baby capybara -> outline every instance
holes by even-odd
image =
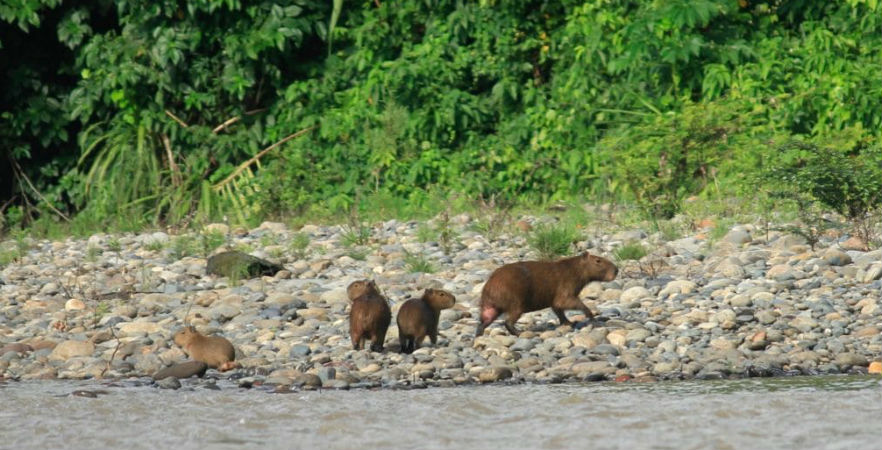
[[[484,286],[481,294],[479,323],[476,332],[476,336],[482,335],[485,328],[503,313],[507,314],[505,326],[512,335],[520,334],[515,325],[521,314],[550,307],[560,320],[562,326],[571,324],[565,314],[566,310],[581,310],[589,320],[594,317],[589,308],[580,301],[578,296],[583,287],[592,281],[610,281],[616,278],[618,268],[607,259],[586,253],[554,261],[524,261],[501,266],[492,273]]]
[[[436,344],[438,323],[441,309],[452,308],[455,302],[455,297],[448,291],[430,288],[425,290],[423,296],[418,299],[411,299],[404,303],[399,310],[397,318],[397,323],[399,331],[400,349],[401,353],[411,353],[418,348],[427,335],[432,344]]]
[[[347,290],[347,295],[350,301],[364,294],[370,290],[378,291],[378,290],[374,281],[365,279],[366,280],[358,280],[353,282],[348,285]]]
[[[175,333],[173,339],[175,343],[183,349],[185,353],[195,360],[203,362],[210,367],[223,371],[237,367],[235,361],[235,351],[231,343],[225,338],[218,336],[205,336],[200,333],[192,326],[187,326]]]
[[[382,351],[386,333],[391,322],[391,311],[386,300],[380,293],[375,283],[371,281],[364,285],[364,293],[352,299],[352,304],[350,314],[350,335],[354,349],[358,350],[362,349],[365,340],[371,339],[371,351]]]

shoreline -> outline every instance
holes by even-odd
[[[415,388],[406,385],[552,384],[591,381],[646,381],[869,373],[882,368],[882,306],[878,294],[882,288],[882,250],[859,251],[846,236],[825,236],[813,251],[800,237],[774,231],[767,234],[751,224],[735,225],[720,240],[707,239],[707,229],[671,240],[640,230],[603,231],[586,227],[576,248],[611,258],[613,250],[639,241],[650,252],[638,261],[617,261],[621,271],[615,281],[587,285],[579,297],[601,318],[561,328],[550,309],[526,314],[519,320],[520,337],[509,336],[498,319],[477,339],[473,338],[480,289],[493,269],[505,263],[536,258],[523,232],[512,226],[488,239],[471,217],[462,214],[443,225],[391,220],[372,225],[366,237],[350,227],[307,225],[295,232],[282,224],[267,222],[252,230],[232,230],[221,224],[208,225],[203,233],[172,237],[160,232],[34,242],[22,259],[0,270],[0,379],[128,379],[147,376],[187,358],[170,338],[186,319],[204,333],[224,336],[234,344],[241,367],[218,377],[267,385],[332,389]],[[392,304],[393,318],[403,301],[429,287],[450,290],[458,300],[453,309],[441,311],[438,345],[425,344],[411,355],[398,354],[397,326],[390,326],[383,353],[352,350],[348,335],[347,283],[364,278],[374,278]],[[221,244],[282,264],[286,269],[274,276],[239,280],[205,275],[206,259],[193,248],[223,236]],[[518,219],[529,227],[549,220],[527,216]],[[434,266],[435,273],[412,272]],[[583,316],[570,312],[570,320],[579,321]]]

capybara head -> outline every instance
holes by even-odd
[[[175,344],[181,347],[184,347],[197,338],[202,335],[197,332],[194,326],[186,326],[185,327],[176,332],[173,337]]]
[[[617,275],[618,271],[617,266],[610,261],[602,257],[585,252],[578,259],[578,266],[581,274],[591,280],[598,281],[613,281]]]
[[[453,307],[455,303],[455,296],[447,290],[427,288],[424,292],[422,299],[428,304],[430,308],[436,311]]]
[[[347,288],[347,295],[350,301],[368,293],[379,293],[376,283],[372,280],[358,280],[351,283]]]

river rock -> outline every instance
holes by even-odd
[[[161,380],[168,377],[174,377],[178,379],[184,379],[194,376],[203,377],[208,367],[204,362],[198,361],[186,361],[188,362],[179,363],[163,369],[157,372],[153,376],[153,380]]]
[[[216,254],[208,258],[205,271],[209,274],[231,278],[250,278],[263,275],[272,276],[284,268],[281,265],[237,251],[229,251]]]
[[[71,358],[85,356],[91,356],[95,350],[95,346],[91,342],[82,341],[68,340],[60,343],[54,348],[49,356],[50,359],[57,360],[67,360]]]
[[[508,367],[503,367],[498,366],[486,368],[480,372],[478,378],[480,382],[485,383],[496,382],[508,379],[513,376],[513,371]]]

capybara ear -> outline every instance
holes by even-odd
[[[434,289],[430,288],[426,288],[425,291],[426,294],[432,294],[434,291]]]
[[[589,251],[585,251],[582,256],[584,257],[582,258],[589,258],[591,255]]]

